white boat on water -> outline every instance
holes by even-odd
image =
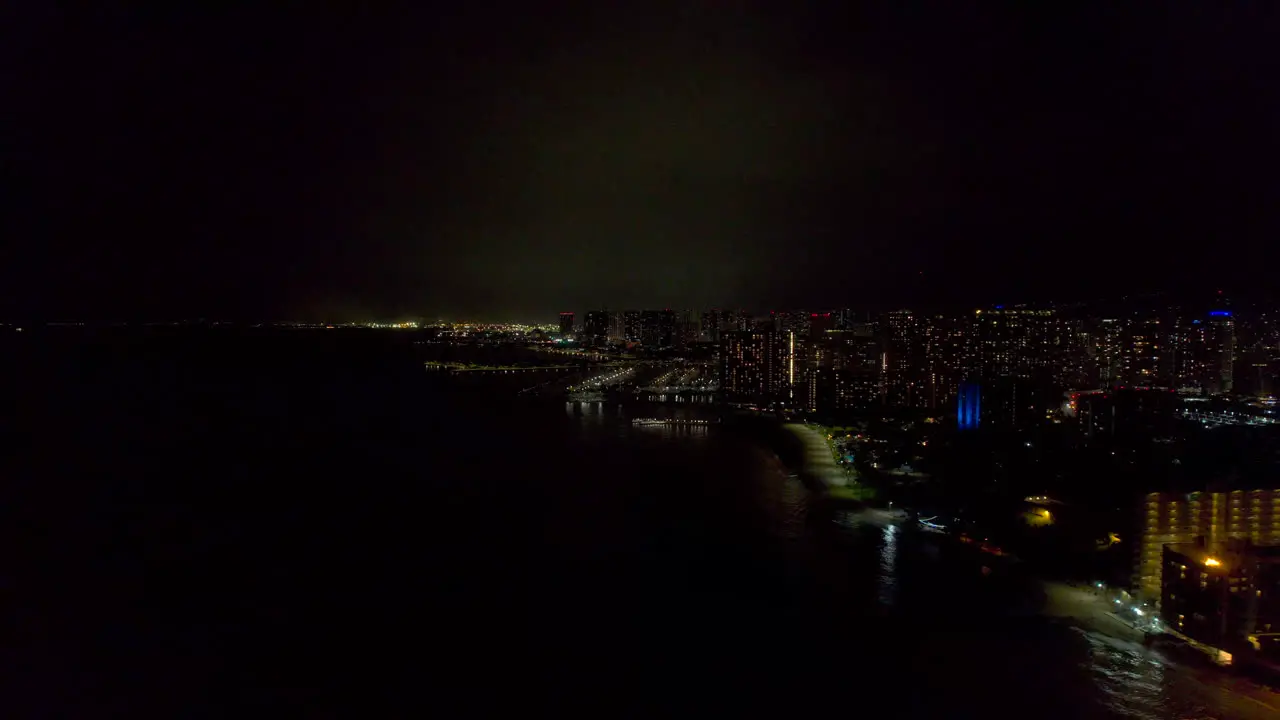
[[[917,522],[920,528],[929,532],[941,534],[947,534],[950,530],[949,526],[939,521],[938,515],[926,518],[918,518]]]

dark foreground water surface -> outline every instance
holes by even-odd
[[[396,352],[384,357],[340,348],[164,346],[112,343],[58,350],[19,348],[13,367],[0,543],[4,704],[15,717],[220,717],[248,712],[365,716],[593,711],[597,714],[753,713],[762,716],[831,712],[914,717],[1025,717],[1250,718],[1276,716],[1251,696],[1232,694],[1234,680],[1211,670],[1187,667],[1151,651],[1039,618],[1036,583],[955,558],[936,539],[872,514],[846,512],[819,504],[758,439],[724,428],[633,428],[633,407],[511,402],[509,393],[424,380],[420,367]]]

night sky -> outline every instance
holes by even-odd
[[[743,305],[756,308],[1074,299],[1164,288],[1270,286],[1280,235],[1280,10],[1271,3],[1149,3],[1076,3],[1069,9],[1042,3],[825,3],[752,3],[452,3],[396,12],[347,10],[209,6],[68,13],[37,2],[0,18],[0,80],[8,90],[3,116],[3,312],[41,318],[374,319],[404,315],[545,320],[561,309]]]

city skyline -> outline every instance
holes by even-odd
[[[880,301],[854,305],[847,303],[790,305],[760,302],[665,306],[659,303],[618,306],[603,304],[584,304],[567,311],[569,303],[558,303],[550,313],[525,309],[505,314],[445,314],[413,309],[392,313],[349,314],[343,313],[302,316],[273,315],[261,316],[187,314],[163,310],[134,316],[96,312],[76,314],[31,314],[0,317],[0,323],[17,323],[61,325],[122,323],[126,324],[207,323],[254,324],[293,323],[330,323],[382,326],[411,322],[416,324],[447,323],[502,325],[559,326],[559,315],[573,316],[575,324],[581,325],[590,312],[604,312],[619,319],[628,312],[659,311],[678,313],[739,313],[752,318],[764,318],[771,314],[808,313],[844,313],[865,319],[902,310],[919,314],[940,316],[971,313],[978,310],[1031,309],[1120,317],[1132,313],[1156,312],[1211,313],[1225,300],[1241,312],[1265,313],[1280,307],[1280,302],[1272,302],[1269,290],[1252,288],[1253,296],[1232,294],[1220,289],[1201,288],[1195,291],[1177,294],[1163,291],[1133,295],[1087,298],[1060,298],[1043,301],[1020,299],[988,303],[977,302],[919,303]]]

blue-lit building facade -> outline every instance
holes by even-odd
[[[1235,324],[1231,311],[1225,310],[1214,310],[1209,313],[1208,323],[1210,327],[1217,358],[1216,366],[1217,372],[1216,385],[1210,388],[1211,392],[1228,393],[1232,392],[1234,388],[1235,334]]]
[[[981,421],[981,386],[973,383],[962,383],[957,394],[957,427],[961,430],[973,430],[979,428]]]

